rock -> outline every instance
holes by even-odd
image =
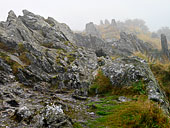
[[[86,24],[86,30],[85,30],[87,34],[98,37],[99,38],[101,38],[101,35],[93,23],[94,22],[89,22],[91,23]]]
[[[11,10],[10,12],[9,10],[7,21],[9,22],[16,21],[17,17],[15,13],[13,13],[15,12]]]
[[[116,25],[116,21],[117,20],[113,19],[112,18],[111,25],[116,26],[117,24]]]
[[[161,41],[162,51],[163,55],[164,55],[169,58],[168,44],[167,41],[166,36],[163,34],[161,34]]]
[[[105,25],[110,25],[110,23],[106,18],[105,21]]]
[[[33,114],[34,113],[30,113],[32,112],[26,107],[28,106],[21,106],[23,107],[19,107],[15,112],[14,117],[17,122],[26,121],[24,122],[29,123],[31,121]]]
[[[118,101],[123,102],[127,102],[132,100],[123,96],[120,96],[118,99]]]
[[[0,71],[0,85],[3,84],[4,85],[8,83],[14,82],[15,80],[15,76],[12,74],[8,74],[8,73],[4,71]]]
[[[76,109],[85,110],[86,108],[78,107],[82,104],[76,104],[74,99],[83,100],[87,100],[89,87],[94,79],[96,74],[99,69],[103,70],[104,75],[109,78],[114,86],[119,86],[121,87],[125,85],[129,86],[134,82],[140,81],[142,79],[146,84],[146,90],[148,98],[156,102],[161,103],[161,107],[168,113],[169,105],[168,101],[166,101],[164,93],[160,88],[146,62],[140,59],[125,57],[117,59],[113,61],[110,56],[115,55],[125,56],[130,55],[134,52],[138,51],[142,52],[147,51],[151,48],[148,44],[138,39],[135,35],[123,33],[121,33],[119,40],[108,42],[101,38],[101,36],[96,27],[93,23],[87,24],[86,29],[87,35],[83,35],[79,33],[75,34],[67,25],[58,22],[52,18],[46,19],[40,16],[26,10],[23,10],[23,16],[16,16],[14,12],[10,11],[6,22],[0,22],[0,51],[3,51],[0,55],[0,104],[0,117],[0,125],[4,126],[9,123],[8,127],[14,127],[18,128],[25,127],[39,127],[41,128],[46,127],[53,128],[61,127],[66,128],[64,127],[72,128],[72,121],[64,114],[63,109],[67,108],[68,110],[70,104]],[[14,111],[15,112],[14,117],[19,121],[15,124],[10,118]],[[67,101],[67,100],[70,102],[63,108],[59,104]],[[57,97],[58,92],[68,92],[60,95],[62,97]],[[123,97],[119,99],[123,102],[125,98]],[[88,102],[88,100],[83,102]]]
[[[125,58],[119,58],[113,61],[106,64],[102,67],[102,70],[105,76],[107,76],[110,80],[113,86],[121,87],[124,86],[129,86],[133,83],[141,80],[145,83],[146,89],[146,94],[148,95],[148,99],[152,100],[161,104],[161,106],[166,114],[169,114],[169,110],[170,108],[168,100],[166,98],[164,91],[161,90],[159,85],[150,69],[148,65],[144,60],[137,58],[133,57],[129,58],[123,57]]]
[[[97,57],[103,57],[101,56],[105,57],[106,55],[107,54],[103,51],[102,47],[101,49],[95,51]]]
[[[66,116],[65,115],[62,109],[61,110],[61,106],[57,106],[53,104],[49,105],[48,105],[40,112],[41,114],[40,119],[37,127],[46,128],[44,127],[55,128],[73,128],[71,120]]]
[[[104,25],[103,21],[101,19],[100,21],[100,25]]]
[[[19,107],[19,103],[15,100],[11,100],[9,101],[5,101],[12,107]]]

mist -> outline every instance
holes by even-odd
[[[22,15],[22,9],[26,9],[36,14],[38,14],[45,17],[46,18],[49,16],[55,18],[57,21],[65,23],[70,26],[71,30],[82,30],[85,28],[85,24],[92,21],[93,22],[97,24],[99,24],[100,20],[104,20],[107,19],[109,20],[114,19],[117,21],[123,21],[129,19],[136,19],[134,18],[142,19],[144,20],[151,31],[155,31],[160,28],[166,26],[170,27],[170,16],[169,18],[170,11],[169,4],[170,6],[170,1],[168,0],[92,0],[87,0],[83,1],[77,0],[47,0],[49,1],[41,0],[28,0],[30,1],[17,0],[13,1],[9,0],[4,0],[6,1],[0,1],[1,7],[1,12],[0,19],[1,21],[6,20],[8,12],[12,10],[18,15]]]

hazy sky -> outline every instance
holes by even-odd
[[[105,19],[112,20],[110,19],[122,20],[138,18],[145,20],[147,24],[151,30],[155,30],[163,26],[167,26],[170,27],[170,0],[1,0],[0,3],[1,7],[0,8],[0,20],[6,20],[7,14],[9,10],[14,10],[14,11],[17,15],[21,15],[23,9],[26,9],[30,11],[45,17],[46,18],[49,16],[55,18],[57,21],[66,23],[67,24],[74,30],[80,30],[84,29],[86,23],[92,21],[96,23],[97,25],[100,21],[100,19]]]

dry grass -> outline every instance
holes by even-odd
[[[168,128],[170,127],[170,123],[169,122],[168,117],[165,116],[158,105],[155,104],[150,101],[146,100],[146,101],[141,100],[140,102],[140,100],[136,102],[131,102],[125,103],[119,107],[113,110],[113,114],[109,115],[105,123],[105,126],[110,127],[110,128],[116,126],[114,127],[132,128]]]

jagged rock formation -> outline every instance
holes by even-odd
[[[109,78],[114,86],[116,81],[121,87],[122,83],[126,84],[144,79],[146,83],[148,98],[156,102],[161,103],[163,110],[168,114],[169,104],[166,100],[166,97],[156,81],[147,64],[138,58],[121,58],[114,61],[108,56],[113,54],[124,55],[131,54],[132,52],[139,51],[143,52],[149,50],[150,46],[133,36],[122,32],[120,40],[107,42],[100,38],[98,38],[94,24],[89,23],[88,30],[92,28],[93,34],[88,35],[74,34],[67,25],[59,23],[52,18],[45,19],[26,10],[23,10],[23,16],[16,16],[14,12],[10,11],[6,22],[0,22],[0,104],[0,117],[0,125],[3,127],[13,127],[17,128],[24,127],[55,127],[72,128],[73,122],[65,113],[73,109],[79,110],[85,112],[85,116],[82,116],[81,113],[76,113],[79,118],[84,119],[91,115],[86,111],[87,107],[82,103],[76,103],[75,99],[87,100],[88,90],[95,76],[99,69],[102,69],[103,73]],[[65,92],[65,94],[60,94],[61,92]]]
[[[121,32],[120,35],[120,39],[118,41],[114,42],[113,43],[115,48],[118,49],[126,54],[130,55],[131,54],[135,52],[140,52],[142,53],[150,51],[152,48],[152,47],[149,43],[145,43],[145,42],[137,38],[138,37],[132,34],[126,34],[125,32]]]
[[[99,38],[101,38],[101,35],[99,31],[98,31],[93,23],[94,22],[89,22],[91,23],[86,24],[86,29],[85,30],[87,34],[98,37]]]
[[[166,36],[163,34],[161,34],[161,41],[162,51],[163,55],[164,55],[169,58],[169,54],[167,41]]]
[[[113,19],[112,18],[111,25],[116,26],[116,21],[117,20]]]
[[[82,65],[81,59],[77,60],[76,58],[81,55],[83,59],[82,52],[86,55],[86,51],[83,51],[83,49],[78,49],[69,41],[69,37],[65,37],[70,34],[63,35],[64,31],[60,31],[61,27],[58,30],[58,22],[55,26],[55,22],[53,21],[53,25],[49,24],[52,20],[49,21],[49,17],[46,21],[43,17],[34,14],[25,10],[23,12],[23,16],[16,17],[12,11],[9,14],[7,22],[3,22],[3,25],[0,29],[1,31],[0,36],[0,40],[1,44],[14,50],[7,54],[13,54],[17,60],[23,59],[24,56],[30,62],[22,62],[25,64],[21,66],[22,68],[17,69],[16,75],[20,82],[26,85],[33,85],[34,82],[43,81],[48,82],[52,82],[56,80],[60,80],[62,81],[57,83],[59,87],[79,88],[80,80],[76,79],[80,76],[76,73],[82,70],[84,69],[76,69],[77,65]],[[96,68],[93,63],[93,61],[88,61],[92,64],[90,68]],[[75,72],[74,76],[69,73]],[[90,54],[91,57],[95,55]],[[95,61],[95,58],[91,59]],[[16,62],[21,64],[18,61]],[[88,70],[84,71],[87,72]],[[69,82],[68,77],[70,80]]]
[[[100,25],[103,25],[104,24],[102,20],[100,20]]]
[[[105,21],[105,25],[110,25],[110,23],[106,18]]]
[[[149,52],[152,48],[152,46],[148,43],[144,42],[141,40],[137,38],[138,37],[132,34],[126,34],[125,32],[121,32],[120,35],[120,39],[115,41],[106,41],[102,39],[98,38],[94,36],[85,36],[80,34],[76,34],[76,40],[77,40],[76,44],[79,46],[81,46],[95,50],[95,51],[98,50],[102,49],[107,55],[126,55],[130,55],[134,53],[135,52],[140,52],[144,53],[145,52]]]

